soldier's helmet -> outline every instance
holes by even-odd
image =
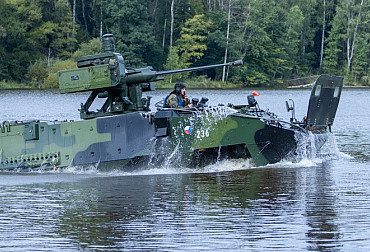
[[[186,88],[185,84],[183,83],[176,83],[174,87],[174,89],[176,93],[176,94],[180,94],[181,93],[181,89]]]

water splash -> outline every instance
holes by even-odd
[[[196,112],[197,118],[203,119],[205,121],[213,122],[215,123],[228,117],[228,116],[237,112],[238,111],[229,107],[223,106],[214,106],[212,107],[207,107],[202,110],[199,110]]]
[[[294,136],[297,144],[297,147],[295,151],[295,157],[296,161],[307,159],[311,160],[316,158],[317,151],[316,140],[317,136],[313,134],[311,133],[313,132],[295,132]]]
[[[208,173],[223,172],[232,171],[243,170],[253,168],[253,161],[250,159],[245,159],[242,158],[238,159],[226,159],[218,161],[214,164],[211,164],[206,166],[202,168],[198,168],[195,172],[202,173]]]
[[[204,108],[204,110],[196,112],[196,116],[192,117],[192,121],[194,122],[198,122],[198,125],[202,125],[203,126],[201,130],[205,132],[208,132],[214,129],[214,126],[216,126],[222,121],[227,118],[231,115],[238,111],[235,111],[237,110],[228,107],[222,106],[217,106],[213,107],[210,107]]]
[[[220,145],[218,149],[217,158],[216,164],[220,162],[221,158],[221,152],[222,146]]]
[[[336,158],[340,159],[341,158],[348,159],[352,159],[353,157],[340,151],[340,150],[337,144],[335,135],[332,133],[327,133],[328,135],[327,140],[321,148],[320,151],[320,156],[325,157],[332,158]]]
[[[147,163],[135,170],[128,170],[118,165],[109,171],[103,171],[99,169],[99,163],[85,166],[69,166],[60,170],[45,171],[42,166],[37,172],[59,172],[77,174],[91,174],[115,176],[136,175],[163,174],[218,172],[250,168],[253,167],[253,161],[246,159],[233,159],[223,160],[221,157],[221,147],[219,147],[216,163],[201,167],[193,168],[189,167],[190,153],[183,153],[180,139],[184,134],[184,126],[197,124],[198,126],[211,128],[237,111],[226,106],[216,106],[214,107],[208,107],[203,110],[195,111],[192,116],[179,121],[178,125],[173,128],[174,139],[179,141],[174,145],[169,137],[159,138],[152,137],[151,146],[152,150]],[[279,166],[311,167],[331,159],[340,158],[352,158],[341,152],[336,143],[334,134],[330,133],[318,134],[295,132],[295,138],[297,145],[296,150],[292,151],[288,157],[277,164]],[[274,165],[266,165],[269,167]]]
[[[335,159],[345,158],[349,158],[351,157],[341,152],[338,147],[333,133],[326,133],[314,134],[311,132],[295,132],[295,138],[297,145],[296,150],[292,151],[286,158],[275,165],[282,166],[308,167],[312,167],[322,163],[328,161]]]
[[[196,128],[198,133],[199,131],[203,137],[213,130],[215,126],[219,125],[219,122],[225,119],[229,116],[237,111],[231,108],[223,106],[215,106],[213,107],[207,107],[201,110],[197,110],[193,112],[193,115],[189,117],[179,121],[177,125],[173,127],[173,134],[174,132],[173,139],[176,141],[180,142],[185,136],[184,128],[187,126],[191,126],[194,130]]]
[[[157,138],[153,137],[150,142],[151,146],[151,154],[149,158],[148,164],[148,168],[152,168],[158,166],[158,164],[164,161],[162,156],[160,155],[162,154],[170,151],[170,141],[168,137],[161,138]]]
[[[99,173],[99,169],[98,169],[100,162],[97,163],[88,165],[75,166],[71,165],[70,165],[67,167],[62,168],[51,171],[49,172],[62,173],[81,174],[97,174]]]
[[[162,168],[167,168],[172,164],[181,162],[181,156],[179,154],[179,144],[177,144],[173,151],[167,157],[166,155],[165,161],[162,166]]]
[[[201,125],[204,132],[208,132],[209,129],[203,127],[211,127],[235,112],[235,110],[224,106],[218,106],[214,107],[204,108],[204,110],[194,112],[193,116],[180,120],[174,128],[173,126],[172,139],[168,137],[158,138],[153,137],[150,142],[151,146],[151,154],[148,158],[148,162],[143,166],[132,171],[128,171],[123,168],[119,169],[119,167],[104,172],[105,174],[124,175],[145,175],[143,174],[184,173],[202,172],[205,170],[191,167],[193,159],[193,152],[185,153],[181,149],[183,146],[183,140],[185,136],[184,128],[190,124],[193,126],[194,124]],[[88,167],[70,166],[63,170],[63,172],[72,173],[92,173],[100,174],[103,172],[98,169],[98,165],[93,165]],[[217,159],[217,163],[220,163],[221,157],[221,148],[220,146]]]
[[[243,170],[253,168],[252,160],[248,159],[229,159],[223,160],[213,164],[207,165],[203,167],[192,168],[188,167],[181,167],[168,163],[158,166],[148,167],[144,167],[131,171],[126,171],[118,168],[108,171],[100,171],[99,169],[95,169],[95,166],[85,167],[70,167],[59,172],[68,174],[89,175],[108,177],[123,176],[141,176],[160,175],[183,174],[190,174],[228,172],[232,171]]]

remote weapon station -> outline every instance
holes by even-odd
[[[47,169],[56,169],[61,167],[97,164],[101,167],[109,166],[117,168],[133,166],[139,164],[161,164],[173,157],[175,163],[184,166],[196,166],[226,158],[251,158],[256,166],[264,165],[295,157],[298,146],[298,136],[314,135],[316,150],[325,143],[334,120],[343,85],[343,77],[321,75],[314,83],[309,102],[308,112],[303,121],[297,121],[294,114],[294,105],[292,101],[286,103],[287,109],[293,113],[289,121],[283,121],[273,113],[260,109],[254,95],[247,96],[248,105],[207,106],[208,98],[192,99],[193,108],[163,108],[162,103],[155,112],[150,111],[151,96],[142,97],[143,91],[151,91],[155,89],[154,83],[166,75],[188,71],[195,71],[224,66],[236,66],[244,64],[241,60],[229,63],[167,71],[156,71],[150,66],[142,68],[130,68],[126,66],[122,55],[116,52],[113,35],[105,34],[102,40],[102,54],[77,58],[77,68],[58,72],[58,80],[61,93],[92,92],[86,102],[81,104],[79,121],[50,122],[42,121],[15,122],[3,121],[0,125],[0,170]],[[97,111],[91,111],[90,107],[97,97],[106,99],[103,105]]]

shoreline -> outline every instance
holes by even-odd
[[[310,89],[312,86],[312,84],[308,84],[310,85],[294,86],[289,86],[285,88],[287,89]],[[355,89],[357,88],[370,89],[370,86],[354,86],[344,85],[343,88],[349,89],[353,88]]]
[[[312,84],[299,85],[295,86],[281,86],[277,87],[265,86],[247,86],[243,87],[242,85],[227,85],[223,86],[217,85],[206,85],[202,84],[197,87],[193,83],[189,84],[186,88],[190,90],[192,89],[197,90],[195,89],[224,90],[231,90],[254,89],[271,89],[275,90],[288,89],[311,89]],[[6,91],[7,90],[51,90],[58,89],[57,87],[53,88],[39,88],[35,86],[29,85],[31,86],[15,83],[12,86],[11,84],[1,85],[4,84],[0,82],[0,91],[2,90]],[[356,86],[348,85],[344,85],[343,88],[348,89],[370,89],[370,86],[366,86],[354,85]],[[167,84],[163,85],[159,84],[156,88],[158,90],[166,90],[173,89],[172,85]]]
[[[250,86],[252,87],[246,87],[226,88],[221,88],[209,87],[203,88],[205,87],[194,88],[190,87],[186,89],[191,90],[235,90],[254,89],[259,90],[263,89],[274,90],[282,90],[286,89],[295,90],[312,89],[309,87],[281,87],[277,88],[269,87],[254,87]],[[34,91],[39,90],[39,91],[52,90],[56,90],[59,88],[40,88],[42,89],[36,88],[22,88],[18,87],[14,88],[4,88],[0,87],[0,91],[8,91],[15,90],[13,91],[20,90],[30,90]],[[343,86],[344,89],[370,89],[370,86]],[[155,89],[158,90],[171,90],[174,88],[163,87],[159,87]]]

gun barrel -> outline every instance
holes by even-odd
[[[205,66],[195,67],[190,68],[173,70],[163,71],[156,72],[157,77],[158,76],[161,75],[165,75],[178,73],[182,72],[193,71],[209,69],[224,66],[238,66],[243,65],[243,61],[242,60],[238,60],[236,61],[223,64],[218,64]]]

